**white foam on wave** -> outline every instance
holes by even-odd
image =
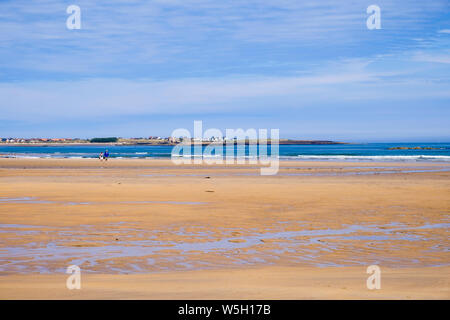
[[[281,156],[280,159],[287,159],[291,160],[295,159],[302,160],[350,160],[354,161],[358,160],[365,161],[446,161],[444,162],[450,161],[450,156],[434,155],[406,155],[378,156],[346,155],[299,155],[297,156]]]

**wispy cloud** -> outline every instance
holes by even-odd
[[[415,54],[413,58],[415,61],[426,62],[441,63],[446,64],[450,64],[450,51],[446,53],[440,53],[436,54],[430,53],[419,53]]]
[[[197,0],[175,1],[76,1],[82,11],[82,30],[69,30],[65,29],[66,7],[72,3],[53,0],[39,1],[24,1],[16,0],[0,2],[0,57],[0,66],[10,71],[10,78],[17,81],[17,75],[30,78],[59,77],[129,77],[146,75],[153,78],[173,77],[175,73],[165,71],[175,65],[179,73],[184,76],[215,72],[227,73],[230,67],[241,69],[240,73],[273,73],[274,67],[257,70],[247,65],[265,62],[269,59],[281,61],[315,61],[348,55],[354,57],[388,52],[398,50],[397,46],[385,44],[422,29],[444,9],[447,1],[419,2],[379,0],[378,4],[382,9],[383,31],[370,33],[366,28],[366,4],[356,1],[296,1],[292,0],[272,1],[268,0],[230,1]]]
[[[1,117],[16,119],[82,118],[87,116],[116,115],[189,114],[249,112],[272,112],[275,106],[279,112],[293,108],[299,110],[306,106],[319,105],[332,101],[340,106],[347,101],[358,101],[362,104],[369,100],[392,99],[399,101],[408,101],[413,95],[415,99],[426,98],[450,98],[449,84],[431,83],[415,76],[412,70],[371,71],[370,67],[379,61],[346,60],[319,67],[308,75],[294,76],[233,76],[210,78],[186,78],[156,81],[149,79],[130,80],[120,79],[92,79],[67,82],[22,83],[0,84],[0,105],[5,106]]]

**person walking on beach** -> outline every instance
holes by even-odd
[[[104,160],[107,161],[109,156],[109,154],[108,150],[106,150],[103,155]]]
[[[101,162],[104,158],[103,153],[102,151],[99,155],[99,159]]]

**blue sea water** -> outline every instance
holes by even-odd
[[[370,143],[366,144],[311,145],[279,145],[279,156],[281,160],[319,160],[374,161],[441,161],[446,162],[450,161],[450,143]],[[99,153],[108,149],[110,153],[110,158],[170,158],[173,146],[148,146],[144,145],[132,146],[113,146],[85,145],[73,146],[69,145],[61,146],[16,146],[0,145],[0,157],[24,157],[47,158],[94,158],[98,157]],[[429,150],[414,150],[410,149],[406,150],[388,150],[392,147],[410,147],[434,148]],[[248,145],[245,152],[248,156]],[[270,155],[270,146],[268,146],[268,152]]]

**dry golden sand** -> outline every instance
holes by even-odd
[[[119,275],[99,274],[81,275],[81,290],[68,290],[65,285],[67,276],[63,274],[45,275],[13,275],[0,277],[0,299],[7,299],[449,299],[448,267],[424,268],[382,268],[381,290],[367,290],[366,285],[367,274],[364,267],[318,268],[269,266],[226,270],[181,271],[164,273]]]
[[[450,165],[439,163],[386,163],[282,162],[279,176],[261,176],[255,165],[217,166],[174,166],[169,160],[111,160],[107,163],[92,159],[0,159],[0,199],[20,199],[0,202],[0,299],[104,298],[111,299],[147,298],[152,299],[217,299],[221,298],[300,299],[316,298],[369,299],[449,298],[450,265],[448,231],[450,199],[450,171],[405,173],[401,170],[430,170],[449,169]],[[67,290],[65,267],[81,261],[82,290]],[[366,266],[378,264],[382,271],[382,289],[369,291],[366,286]]]

